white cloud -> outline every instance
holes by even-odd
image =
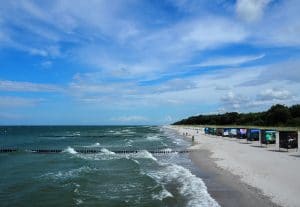
[[[273,47],[299,47],[300,43],[300,23],[298,20],[300,16],[299,11],[300,5],[300,1],[296,0],[290,0],[286,1],[274,1],[274,5],[268,9],[265,13],[264,18],[261,19],[261,21],[251,27],[250,26],[252,42],[257,45],[262,46],[267,45]]]
[[[47,69],[51,67],[52,65],[52,61],[45,61],[41,63],[41,67]]]
[[[0,99],[0,107],[10,108],[11,107],[25,107],[34,106],[40,102],[41,100],[25,98],[18,97],[6,96],[1,96]]]
[[[300,97],[299,91],[297,90],[300,86],[297,76],[299,70],[294,70],[299,66],[293,60],[281,63],[262,66],[257,66],[238,68],[230,68],[218,70],[206,74],[190,76],[179,78],[173,78],[167,81],[159,81],[141,82],[129,79],[121,82],[106,82],[102,80],[101,73],[95,73],[79,74],[74,77],[73,85],[70,85],[69,94],[74,97],[79,101],[101,107],[105,107],[129,109],[133,107],[184,107],[188,108],[194,105],[196,106],[201,105],[214,106],[229,110],[247,111],[252,110],[263,110],[272,104],[279,103],[291,104],[296,102]],[[279,95],[276,99],[270,100],[262,100],[259,94],[269,89],[281,89],[284,85],[284,90],[292,94],[292,99],[279,99]]]
[[[296,59],[292,59],[290,60],[289,60],[277,63],[271,64],[261,67],[261,70],[257,71],[257,76],[247,78],[249,79],[239,84],[234,85],[237,87],[240,86],[255,86],[260,85],[267,84],[270,82],[277,82],[281,84],[283,80],[285,85],[287,84],[298,83],[300,82],[300,61]]]
[[[40,84],[28,82],[9,81],[7,80],[0,80],[0,91],[11,91],[30,92],[55,92],[62,91],[63,89],[55,85],[47,84]]]
[[[300,45],[299,1],[295,0],[285,1],[275,1],[272,5],[270,0],[238,0],[237,4],[227,3],[234,7],[219,14],[203,9],[200,5],[213,4],[210,0],[192,2],[183,0],[174,2],[181,12],[189,12],[189,15],[167,21],[168,17],[155,25],[148,26],[148,15],[136,15],[139,11],[131,12],[140,1],[110,1],[109,5],[104,1],[91,0],[88,4],[85,0],[49,1],[41,2],[27,0],[18,2],[8,1],[0,3],[0,47],[9,47],[35,55],[41,56],[49,61],[42,63],[46,68],[54,62],[56,58],[61,57],[77,63],[91,66],[92,72],[79,74],[69,83],[62,87],[46,84],[0,80],[0,91],[33,92],[65,92],[79,102],[84,104],[88,103],[100,107],[148,106],[174,107],[197,105],[216,106],[220,105],[224,110],[229,107],[245,111],[249,107],[262,107],[275,101],[285,101],[289,103],[299,99],[299,84],[300,78],[299,61],[293,60],[267,66],[239,67],[245,63],[261,59],[265,56],[259,52],[255,55],[222,56],[223,48],[227,53],[227,47],[243,45],[247,51],[249,43],[254,47],[253,51],[265,51],[259,46],[266,45],[270,48],[285,46],[296,48]],[[195,68],[184,66],[191,65],[195,67],[216,66],[234,66],[235,68],[212,70],[198,74]],[[237,20],[232,13],[227,12],[235,12],[246,22]],[[192,64],[198,57],[205,60],[197,64]],[[296,98],[290,101],[288,93]],[[267,61],[271,61],[271,54],[267,53],[268,57]],[[205,58],[212,53],[215,58]],[[138,116],[131,116],[132,120],[139,119]],[[130,121],[125,115],[121,120]],[[273,90],[283,86],[283,90]],[[78,68],[84,68],[81,64]]]
[[[200,53],[207,49],[213,49],[231,43],[238,43],[244,41],[248,34],[246,30],[238,23],[227,18],[218,16],[210,16],[205,18],[199,18],[177,22],[166,27],[149,31],[143,30],[140,35],[135,36],[134,39],[127,41],[122,47],[124,51],[120,57],[119,51],[116,51],[116,45],[111,45],[103,49],[103,47],[94,43],[90,44],[84,44],[84,46],[73,51],[73,55],[86,64],[94,66],[101,70],[104,75],[118,77],[124,76],[132,78],[138,78],[146,76],[158,76],[164,73],[172,71],[172,73],[178,72],[174,68],[190,59],[196,52]]]
[[[194,8],[192,12],[197,15],[167,24],[162,27],[147,28],[143,18],[139,18],[130,10],[140,5],[138,1],[111,1],[109,7],[105,1],[92,0],[87,4],[84,0],[66,1],[55,0],[44,3],[40,3],[33,1],[9,2],[1,3],[0,18],[5,32],[0,31],[0,40],[2,32],[9,40],[6,45],[36,55],[47,57],[59,57],[64,55],[78,62],[92,65],[103,71],[108,75],[120,77],[125,74],[131,77],[156,74],[173,69],[176,65],[188,62],[198,52],[202,52],[207,49],[214,49],[231,43],[244,43],[250,40],[254,44],[277,44],[294,46],[299,43],[299,15],[297,11],[299,4],[295,0],[279,2],[277,7],[273,6],[266,13],[266,18],[261,23],[254,26],[245,25],[230,16],[220,15],[209,13],[201,14],[206,5],[212,5],[211,1],[185,1],[180,0],[173,2],[178,8]],[[260,18],[271,0],[238,0],[236,4],[236,13],[250,21],[254,21]],[[220,58],[218,65],[238,65],[252,57]],[[9,27],[9,22],[25,31],[27,35],[19,34]],[[72,43],[72,47],[63,52],[61,46],[62,41]],[[221,6],[228,5],[224,0],[213,3]],[[119,50],[122,50],[122,55],[117,54]],[[208,60],[205,64],[213,64]]]
[[[232,87],[225,85],[219,85],[219,84],[215,86],[215,90],[228,90],[232,89]]]
[[[203,18],[188,22],[185,22],[184,25],[180,25],[175,29],[178,33],[178,29],[183,31],[179,39],[180,40],[179,44],[187,44],[190,48],[200,49],[213,48],[224,44],[233,43],[237,43],[243,41],[247,37],[247,33],[243,27],[243,26],[229,19],[221,17],[215,16],[207,18]],[[176,44],[178,42],[173,42]],[[190,46],[193,44],[193,47]]]
[[[258,96],[258,99],[261,100],[265,101],[270,100],[276,101],[277,100],[288,100],[293,98],[293,97],[290,91],[283,89],[266,89],[266,90],[261,92]]]
[[[148,118],[147,118],[143,116],[135,116],[137,115],[133,116],[131,115],[129,116],[124,116],[113,118],[110,120],[115,121],[128,123],[132,122],[134,123],[139,122],[143,122],[148,121]]]
[[[223,104],[229,108],[234,108],[232,109],[237,110],[241,108],[241,106],[246,105],[249,100],[247,97],[241,94],[236,94],[231,91],[229,91],[229,92],[221,97],[221,102],[223,102]]]
[[[237,0],[236,9],[237,14],[244,20],[249,22],[253,22],[259,20],[263,15],[265,7],[273,0]]]
[[[218,57],[211,59],[209,59],[198,64],[188,65],[191,67],[198,67],[217,66],[238,66],[242,64],[250,62],[261,59],[266,55],[262,54],[260,55],[256,55],[242,56],[224,57]]]
[[[211,48],[215,48],[221,46],[225,44],[233,43],[237,43],[243,41],[247,37],[247,33],[242,26],[235,22],[223,17],[213,16],[209,17],[189,20],[189,21],[186,20],[178,23],[167,28],[151,33],[142,39],[144,44],[147,44],[151,48],[145,48],[149,51],[156,51],[158,56],[166,57],[174,59],[176,58],[182,61],[182,59],[190,56],[193,52]],[[146,47],[144,45],[143,49]],[[174,60],[170,61],[173,62]]]
[[[231,91],[221,97],[221,108],[225,111],[253,111],[253,110],[257,111],[264,110],[275,104],[281,104],[290,105],[298,103],[300,99],[299,93],[295,92],[291,92],[292,90],[297,91],[295,88],[299,87],[294,85],[288,89],[272,88],[266,88],[275,85],[271,83],[265,86],[261,86],[257,87],[253,86],[249,87],[242,87],[238,89],[234,89],[238,92],[233,92]],[[256,92],[260,90],[262,92]]]
[[[76,44],[90,42],[94,43],[99,40],[112,39],[115,41],[123,42],[139,33],[139,31],[134,22],[126,19],[123,14],[132,3],[130,2],[110,1],[109,9],[105,1],[92,0],[88,2],[81,0],[68,0],[64,1],[54,0],[55,1],[38,2],[29,0],[27,1],[21,1],[17,3],[12,1],[0,3],[0,27],[1,29],[0,34],[6,34],[5,38],[0,38],[6,40],[0,46],[13,48],[22,51],[27,52],[32,55],[58,57],[65,55],[61,52],[60,47],[61,42]],[[20,34],[19,30],[25,31]],[[14,28],[9,27],[14,24]]]

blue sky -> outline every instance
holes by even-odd
[[[0,1],[0,124],[164,124],[173,122],[191,115],[215,113],[230,111],[244,112],[265,110],[275,103],[290,105],[299,103],[300,95],[300,1],[296,0],[164,0],[126,0],[91,0],[11,1]]]

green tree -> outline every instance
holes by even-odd
[[[276,104],[278,105],[273,105],[266,113],[266,124],[273,125],[281,125],[287,123],[288,120],[290,119],[291,115],[288,107],[285,106],[280,104]]]
[[[213,125],[254,125],[261,126],[265,125],[278,126],[300,126],[300,105],[294,105],[289,108],[283,105],[278,104],[273,106],[267,111],[263,112],[249,113],[244,113],[229,112],[224,114],[202,115],[190,117],[182,120],[173,124],[183,124],[181,125],[190,124]]]
[[[295,117],[300,117],[300,104],[296,104],[298,105],[294,105],[289,108],[290,112],[292,117],[297,118]]]

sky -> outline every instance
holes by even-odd
[[[193,115],[202,114],[222,113],[231,111],[244,112],[264,111],[277,102],[288,106],[300,103],[300,0],[137,0],[47,0],[41,1],[23,0],[0,1],[0,124],[32,125],[56,124],[101,125],[168,124]]]

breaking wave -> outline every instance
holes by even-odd
[[[53,172],[47,173],[39,177],[42,178],[49,178],[55,180],[62,180],[71,179],[75,177],[77,177],[83,174],[88,173],[92,171],[97,170],[86,166],[82,167],[79,168],[75,169],[74,169],[67,171],[63,171]]]
[[[72,154],[77,154],[77,153],[74,148],[70,147],[69,147],[62,152],[64,152]]]
[[[137,152],[138,153],[121,154],[117,154],[105,148],[101,148],[101,152],[97,153],[89,154],[78,153],[71,147],[69,147],[62,152],[64,152],[69,153],[73,155],[75,155],[75,157],[84,159],[89,160],[107,160],[118,159],[122,159],[122,158],[135,160],[138,159],[149,159],[154,161],[158,161],[157,160],[151,153],[146,150],[142,150]]]
[[[110,155],[115,155],[115,153],[105,148],[102,148],[101,151],[103,154]]]
[[[166,166],[164,166],[164,170],[156,171],[151,172],[147,174],[158,182],[164,185],[167,185],[171,183],[177,183],[179,193],[186,198],[187,198],[187,202],[186,207],[194,207],[198,206],[205,207],[219,207],[219,205],[209,194],[206,186],[202,179],[195,176],[187,169],[181,166],[173,164],[162,164]],[[163,196],[171,196],[166,192],[161,192],[161,197],[157,194],[157,198],[162,198],[163,200]]]
[[[166,198],[169,197],[173,197],[173,195],[163,187],[163,189],[158,193],[160,194],[153,194],[152,197],[154,199],[160,200],[161,201]]]
[[[146,139],[150,141],[154,141],[161,140],[159,136],[158,135],[155,135],[151,136],[147,136]]]
[[[129,155],[130,157],[144,159],[150,159],[156,161],[158,160],[151,154],[151,153],[146,150],[142,150],[138,152],[139,153]]]

